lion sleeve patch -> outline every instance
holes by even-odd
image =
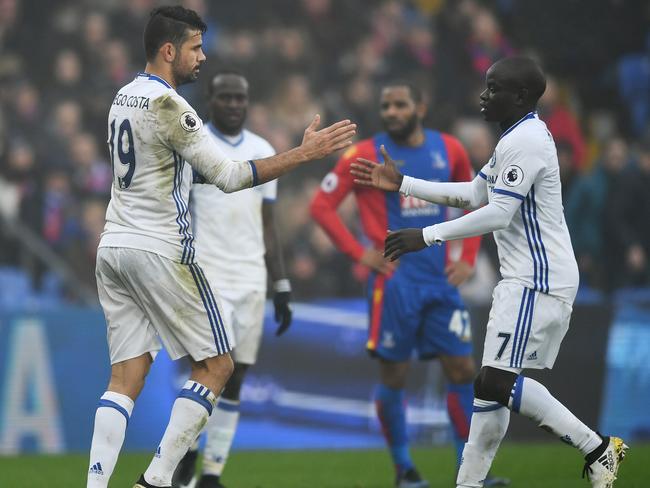
[[[190,111],[186,111],[181,114],[179,120],[180,126],[187,132],[195,132],[199,130],[202,126],[202,121],[194,112]]]
[[[524,179],[524,173],[520,166],[516,165],[509,165],[503,170],[502,175],[502,180],[504,184],[510,187],[515,187],[522,183]]]

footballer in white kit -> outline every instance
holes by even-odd
[[[486,73],[486,88],[480,95],[481,112],[487,121],[498,122],[503,132],[491,158],[471,183],[438,183],[402,176],[383,147],[384,165],[361,159],[351,167],[357,183],[395,191],[439,204],[476,210],[457,219],[421,229],[405,229],[390,233],[386,239],[384,255],[393,261],[403,254],[447,241],[493,232],[498,249],[502,279],[495,288],[487,327],[482,366],[474,384],[475,397],[470,432],[457,478],[457,488],[482,488],[499,445],[506,432],[511,411],[525,416],[582,452],[585,457],[584,475],[598,488],[611,488],[627,447],[620,438],[602,436],[585,425],[537,381],[522,374],[524,368],[552,368],[568,326],[579,282],[579,274],[563,212],[558,161],[553,138],[536,113],[537,102],[545,90],[545,76],[535,62],[526,57],[512,57],[496,62]]]
[[[267,285],[267,274],[262,216],[262,203],[275,201],[277,193],[277,181],[273,180],[262,185],[228,195],[212,185],[194,184],[191,191],[191,201],[194,223],[195,244],[204,270],[210,281],[220,291],[226,319],[226,328],[235,339],[237,345],[232,355],[234,361],[250,365],[255,363],[261,338]],[[207,126],[218,146],[232,158],[258,159],[271,156],[276,153],[266,140],[245,129],[237,137],[231,137],[219,132],[210,122]],[[214,210],[218,209],[218,219],[213,218]]]
[[[224,324],[222,309],[214,289],[197,261],[188,202],[194,168],[208,182],[227,192],[241,190],[272,180],[305,162],[323,157],[349,145],[356,126],[345,120],[317,132],[318,115],[307,129],[300,147],[263,160],[232,161],[221,151],[195,111],[175,90],[177,86],[194,81],[205,58],[201,38],[207,27],[195,11],[175,6],[155,8],[151,13],[143,35],[147,63],[144,72],[118,91],[108,112],[108,144],[114,176],[106,222],[97,253],[96,273],[99,299],[105,314],[111,367],[110,381],[96,411],[86,488],[106,488],[116,464],[131,413],[161,341],[173,359],[190,355],[191,374],[174,403],[169,422],[149,466],[136,483],[135,488],[170,487],[175,468],[205,424],[216,403],[216,399],[234,369],[229,353],[234,344]]]
[[[235,338],[236,345],[231,354],[235,364],[234,372],[226,384],[206,431],[207,435],[204,452],[201,475],[196,484],[197,488],[222,488],[220,478],[227,461],[239,418],[240,391],[249,367],[255,363],[262,338],[267,286],[267,268],[273,282],[275,317],[279,324],[276,336],[281,334],[290,326],[292,314],[289,304],[291,288],[286,274],[273,218],[273,205],[277,192],[277,180],[232,194],[226,194],[213,185],[201,184],[205,179],[196,171],[190,199],[194,218],[193,225],[197,252],[210,283],[219,289],[225,324],[230,336]],[[249,97],[249,85],[245,77],[236,71],[220,71],[214,75],[209,85],[208,104],[210,121],[205,125],[216,145],[231,158],[238,160],[257,159],[272,156],[276,152],[266,140],[243,127],[246,119]],[[191,486],[198,454],[198,442],[190,449],[181,462],[174,477],[175,485]],[[216,211],[219,219],[213,218]]]

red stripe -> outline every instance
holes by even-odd
[[[466,440],[468,439],[470,426],[469,422],[461,405],[458,393],[447,393],[447,405],[448,413],[454,428],[459,438]]]
[[[376,349],[380,333],[384,296],[385,276],[381,274],[378,274],[375,280],[375,286],[372,294],[371,317],[369,336],[367,344],[367,349],[372,350]]]

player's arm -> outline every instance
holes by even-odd
[[[455,286],[459,286],[473,275],[476,258],[480,247],[481,240],[481,236],[467,238],[462,240],[462,249],[460,257],[457,261],[449,261],[446,265],[445,270],[449,283]],[[469,156],[459,140],[447,134],[441,134],[447,149],[448,158],[450,165],[450,178],[451,182],[469,182],[473,180],[474,173],[471,165]],[[466,214],[470,210],[465,210]]]
[[[281,335],[290,327],[292,319],[292,311],[290,306],[291,294],[291,287],[286,270],[280,241],[278,235],[276,223],[274,216],[274,205],[276,190],[276,181],[266,183],[264,190],[264,200],[262,206],[263,231],[265,247],[265,263],[270,276],[273,287],[274,319],[279,325],[275,335]]]
[[[185,101],[171,95],[163,97],[157,101],[159,109],[159,123],[164,129],[166,143],[184,159],[210,183],[214,184],[225,192],[232,192],[260,184],[272,180],[306,162],[324,157],[351,144],[351,140],[356,130],[356,125],[347,120],[343,120],[321,130],[317,130],[321,117],[317,115],[305,131],[302,143],[298,147],[271,157],[254,161],[233,161],[224,155],[202,125],[201,120]]]
[[[384,158],[384,165],[364,158],[358,158],[356,163],[351,164],[351,174],[355,177],[354,182],[361,185],[374,187],[386,191],[399,191],[405,195],[409,195],[438,204],[466,209],[478,208],[487,202],[487,191],[485,181],[477,176],[472,182],[432,182],[402,175],[399,171],[383,146],[380,149]]]
[[[356,262],[359,262],[379,273],[388,273],[393,269],[383,258],[382,253],[372,246],[365,248],[347,227],[337,212],[337,208],[343,200],[352,190],[354,185],[353,178],[350,172],[350,165],[358,155],[361,146],[357,145],[351,148],[343,154],[332,171],[326,175],[312,201],[310,207],[310,211],[313,218],[327,234],[339,251],[343,252]]]
[[[457,219],[427,227],[423,229],[405,229],[390,233],[386,239],[384,255],[391,260],[398,259],[403,253],[417,251],[434,244],[440,244],[445,241],[472,237],[504,229],[509,225],[514,215],[520,208],[535,180],[544,167],[544,163],[536,154],[534,148],[520,149],[511,148],[505,153],[497,183],[492,190],[494,196],[489,204]],[[506,184],[509,175],[515,165],[521,171],[515,179]]]

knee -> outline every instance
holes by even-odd
[[[400,363],[383,360],[380,360],[380,379],[382,384],[392,389],[398,390],[405,388],[406,381],[408,373],[408,363]]]
[[[208,370],[210,375],[217,378],[227,381],[232,375],[234,371],[234,363],[229,353],[212,358],[208,363]]]
[[[507,407],[512,387],[517,377],[515,373],[508,371],[490,367],[482,367],[474,382],[474,392],[475,398],[488,401],[495,401]]]
[[[114,364],[111,369],[111,375],[108,387],[108,390],[123,394],[128,396],[135,401],[139,395],[144,386],[145,380],[150,368],[152,360],[148,353],[145,355]]]
[[[445,371],[447,379],[450,383],[460,385],[470,383],[474,380],[476,373],[475,363],[471,357],[463,357],[456,361],[452,368],[445,368]]]
[[[241,388],[248,368],[248,365],[240,363],[234,363],[234,370],[221,395],[228,400],[239,401]]]

